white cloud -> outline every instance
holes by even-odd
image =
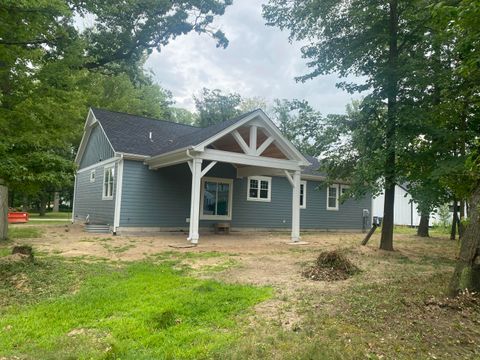
[[[215,41],[206,35],[200,35],[193,33],[177,38],[159,52],[154,52],[147,61],[146,67],[154,72],[154,79],[162,86],[171,91],[178,106],[194,109],[192,95],[200,93],[202,87],[222,89],[227,92],[237,92],[246,97],[261,97],[272,103],[274,98],[305,99],[324,114],[344,112],[345,105],[358,95],[353,96],[335,87],[335,83],[339,81],[336,75],[322,76],[304,83],[298,83],[293,79],[308,72],[304,61],[301,57],[299,44],[289,44],[288,34],[275,28],[265,26],[261,13],[262,0],[237,1],[228,8],[225,15],[217,19],[216,24],[225,32],[230,43],[226,50],[215,48]]]

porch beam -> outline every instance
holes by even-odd
[[[265,140],[258,148],[256,151],[256,155],[259,156],[264,152],[267,148],[274,140],[275,139],[271,136]]]
[[[193,174],[193,166],[192,161],[188,161],[187,163],[189,167],[192,174]]]
[[[293,176],[292,197],[292,229],[291,238],[292,242],[298,242],[300,239],[300,171],[295,171]]]
[[[243,167],[237,168],[237,177],[239,178],[251,176],[284,176],[284,170],[263,167],[249,166],[245,166],[247,167]]]
[[[267,157],[263,157],[218,150],[210,149],[206,149],[202,152],[195,154],[196,157],[205,160],[215,161],[246,165],[270,168],[293,171],[300,170],[300,165],[298,161],[292,160],[286,160]]]
[[[209,171],[217,164],[217,161],[213,161],[204,168],[206,169],[203,169],[201,173],[201,177],[205,176],[208,172]]]
[[[242,149],[245,154],[249,154],[250,150],[249,145],[247,145],[247,144],[243,138],[237,130],[232,131],[232,135],[236,141]]]
[[[257,149],[257,126],[255,125],[250,126],[249,142],[250,150],[248,153],[251,155],[256,155]]]

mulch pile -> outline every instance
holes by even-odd
[[[303,276],[311,280],[320,281],[331,281],[344,280],[357,273],[361,270],[357,267],[341,253],[338,251],[326,251],[321,253],[316,260],[314,265],[309,267],[302,272]]]

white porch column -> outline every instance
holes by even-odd
[[[201,184],[202,172],[202,159],[192,159],[192,175],[191,198],[190,227],[190,231],[188,239],[194,244],[198,244],[199,234],[199,223],[200,201]]]
[[[298,242],[300,239],[300,171],[295,171],[293,175],[292,198],[292,227],[291,240],[294,242]]]

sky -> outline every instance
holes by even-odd
[[[300,47],[299,43],[289,44],[288,34],[275,27],[267,27],[261,13],[261,5],[266,0],[235,0],[233,5],[227,8],[225,15],[217,18],[214,24],[225,33],[229,41],[229,45],[226,49],[216,48],[216,41],[206,34],[200,35],[192,32],[173,40],[159,52],[155,51],[151,54],[146,64],[146,68],[153,73],[154,80],[165,89],[171,91],[177,106],[186,108],[192,111],[195,109],[192,96],[200,94],[202,88],[219,89],[225,92],[236,92],[245,97],[261,97],[271,104],[275,98],[298,99],[307,99],[312,106],[323,114],[344,113],[346,104],[359,97],[336,88],[335,84],[341,80],[335,74],[324,76],[302,83],[296,82],[294,78],[307,73],[306,60],[301,57]]]

